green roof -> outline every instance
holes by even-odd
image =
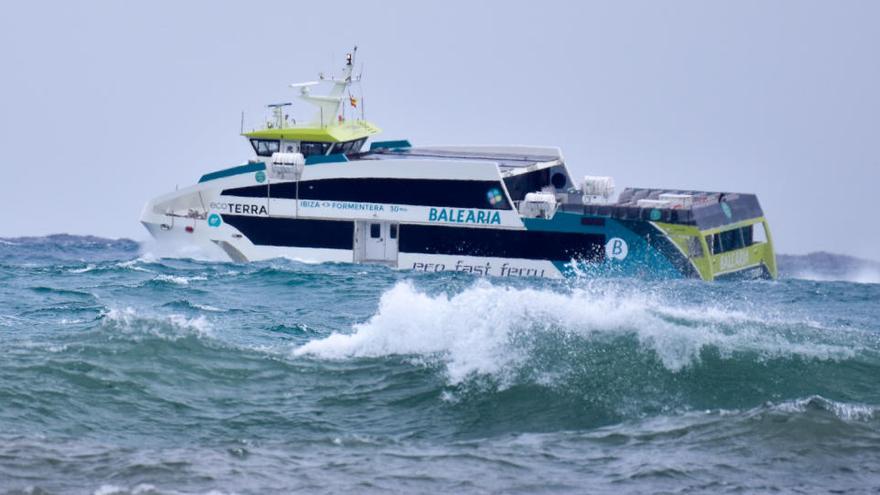
[[[343,123],[322,127],[302,127],[270,128],[244,133],[243,135],[249,138],[261,139],[327,142],[345,142],[367,137],[382,131],[379,127],[367,121],[348,121]]]

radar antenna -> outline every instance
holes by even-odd
[[[283,103],[276,103],[267,105],[272,111],[274,122],[270,122],[270,127],[274,126],[280,129],[286,127],[286,122],[288,119],[288,115],[284,114],[284,108],[292,105],[292,102],[285,102]]]

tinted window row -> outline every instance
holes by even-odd
[[[285,182],[271,185],[271,196],[278,199],[305,199],[385,204],[393,204],[459,208],[503,210],[512,209],[502,192],[501,182],[495,181],[432,179],[373,178],[335,178],[307,181],[303,181],[299,186],[294,182]],[[270,192],[266,185],[256,185],[223,190],[222,194],[231,196],[265,198]]]
[[[258,156],[272,156],[273,153],[280,151],[280,140],[272,140],[252,139],[251,143],[254,150]],[[299,146],[299,151],[305,157],[312,155],[321,155],[325,154],[331,145],[330,143],[308,142],[301,142]],[[287,147],[286,152],[296,152],[292,145]]]
[[[340,143],[308,142],[304,141],[299,144],[299,152],[305,157],[313,155],[323,155],[328,154],[328,150],[333,146],[332,154],[339,153],[348,154],[358,152],[362,147],[367,138]],[[274,153],[280,151],[280,140],[274,140],[252,139],[251,143],[254,150],[258,156],[270,156]],[[292,152],[297,151],[288,145],[287,152]]]

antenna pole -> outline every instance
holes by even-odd
[[[242,111],[241,114],[240,133],[240,134],[244,134],[243,130],[244,126],[244,111]]]

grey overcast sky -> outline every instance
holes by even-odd
[[[0,133],[4,213],[0,218],[0,237],[63,232],[146,239],[137,217],[147,198],[193,183],[202,173],[246,162],[251,149],[238,134],[242,109],[252,123],[262,118],[264,103],[295,100],[288,83],[313,79],[319,71],[338,70],[344,53],[355,43],[364,66],[364,101],[368,118],[384,128],[383,139],[407,138],[416,144],[531,144],[560,146],[574,175],[613,175],[621,186],[656,186],[759,193],[780,252],[794,254],[826,249],[880,260],[880,125],[880,1],[795,1],[421,2],[258,2],[188,1],[44,2],[5,2],[0,20]]]

